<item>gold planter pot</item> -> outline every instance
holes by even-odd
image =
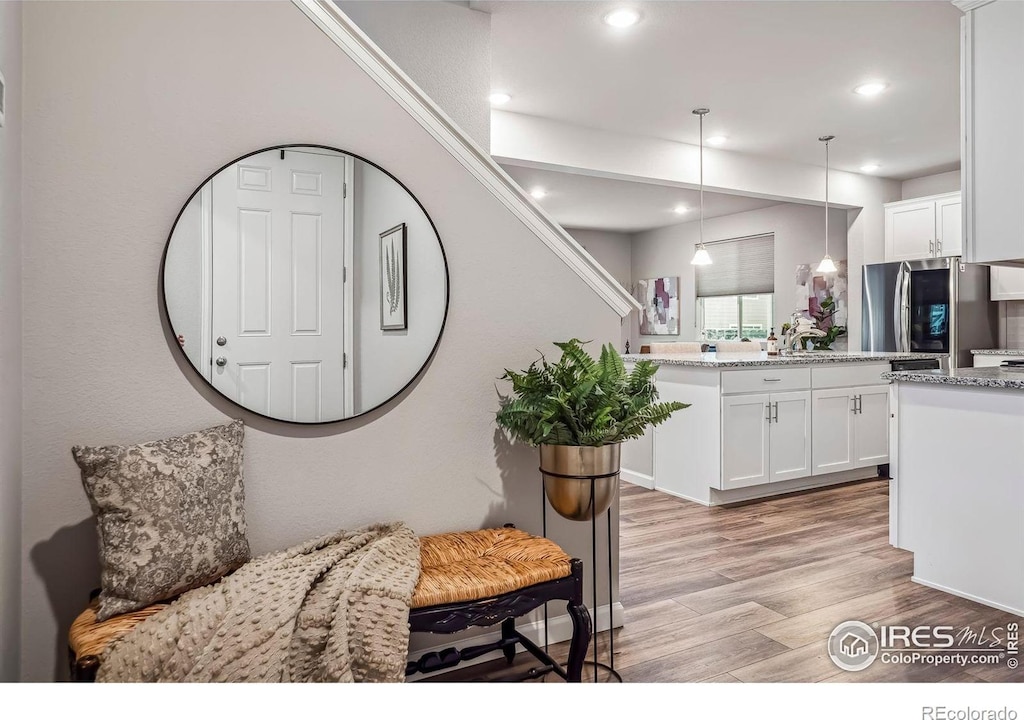
[[[606,511],[614,500],[619,484],[620,460],[620,444],[613,444],[598,447],[584,446],[540,445],[540,469],[542,473],[546,497],[556,512],[567,519],[580,521],[589,520]]]

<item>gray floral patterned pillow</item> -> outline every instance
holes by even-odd
[[[217,580],[251,559],[246,533],[242,463],[243,422],[238,421],[177,437],[132,446],[74,447],[71,452],[82,471],[83,484],[98,523],[102,573],[99,620],[134,610]]]

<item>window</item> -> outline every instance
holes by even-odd
[[[708,340],[765,339],[774,325],[774,235],[768,234],[708,243],[708,251],[712,256],[713,264],[697,268],[696,291],[700,316],[702,337]]]
[[[774,294],[760,294],[758,295],[739,295],[699,298],[701,317],[702,337],[708,340],[732,340],[746,338],[753,340],[766,339],[774,324]]]

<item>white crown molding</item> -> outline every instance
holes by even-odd
[[[466,134],[367,36],[329,0],[293,0],[294,4],[396,101],[456,159],[607,303],[622,318],[642,306],[600,264],[521,189],[497,163]]]
[[[952,4],[965,13],[991,3],[996,0],[951,0]]]

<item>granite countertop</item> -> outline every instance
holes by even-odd
[[[721,354],[714,353],[688,354],[630,354],[621,356],[625,362],[636,362],[640,360],[647,360],[659,365],[675,365],[691,367],[725,368],[736,367],[763,367],[797,365],[816,365],[869,362],[889,362],[893,360],[926,359],[946,358],[946,354],[923,353],[848,352],[838,351],[812,351],[791,355],[769,356],[764,350],[758,353],[740,354]]]
[[[950,370],[890,371],[882,374],[882,378],[895,381],[1004,389],[1024,390],[1024,369],[1017,369],[997,367],[969,367]]]
[[[976,349],[971,351],[972,355],[985,355],[1008,356],[1017,356],[1024,357],[1024,349]]]

